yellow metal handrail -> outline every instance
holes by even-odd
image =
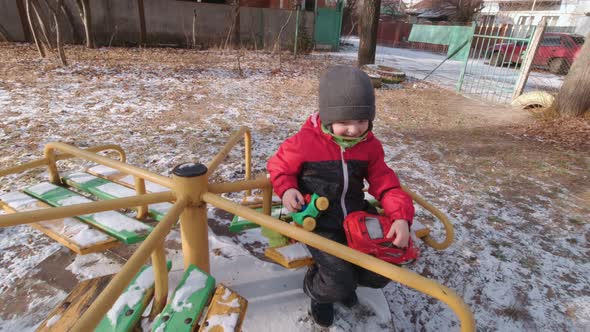
[[[137,176],[149,181],[159,184],[168,188],[172,188],[172,179],[122,162],[106,157],[95,154],[78,148],[65,143],[57,142],[50,142],[45,145],[44,152],[45,156],[49,161],[48,167],[49,169],[49,178],[52,183],[59,183],[59,176],[56,167],[54,158],[56,150],[61,151],[86,160],[95,162],[112,168],[131,175]]]
[[[212,175],[224,159],[229,153],[234,146],[239,142],[242,135],[244,139],[244,151],[245,173],[245,180],[250,180],[252,175],[251,172],[251,156],[252,144],[251,135],[250,131],[248,127],[242,127],[232,134],[228,140],[228,141],[217,155],[211,160],[207,166],[208,170],[208,176]],[[246,190],[246,195],[251,195],[251,190]]]
[[[438,250],[442,250],[448,248],[454,239],[454,230],[452,225],[448,219],[445,214],[429,203],[423,198],[412,191],[405,186],[402,185],[402,189],[411,196],[413,200],[423,207],[432,214],[439,219],[444,226],[445,230],[445,240],[441,242],[438,242],[429,235],[428,235],[421,239],[428,245],[433,248]]]
[[[33,161],[17,166],[5,169],[0,171],[0,177],[2,177],[11,174],[23,172],[30,169],[42,166],[47,166],[50,161],[46,158],[43,158]],[[100,146],[92,147],[82,150],[84,151],[97,152],[111,150],[118,152],[119,156],[119,160],[124,163],[126,162],[126,155],[124,151],[120,146],[116,145],[102,145]],[[71,154],[59,154],[55,157],[56,161],[68,159],[75,156]]]
[[[97,201],[60,207],[55,207],[48,209],[43,209],[4,215],[0,215],[0,227],[6,227],[33,223],[46,220],[50,220],[83,215],[94,213],[127,208],[131,206],[143,205],[159,203],[175,200],[175,194],[169,191],[167,192],[153,193],[144,195],[121,198],[103,201]]]

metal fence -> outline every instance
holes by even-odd
[[[474,29],[469,51],[469,56],[466,62],[456,61],[447,56],[449,46],[430,43],[418,43],[409,41],[412,24],[401,22],[380,22],[378,37],[379,46],[376,55],[376,63],[394,67],[417,79],[423,79],[450,88],[458,88],[463,93],[483,100],[501,103],[511,102],[517,82],[523,71],[522,65],[527,55],[532,36],[536,29],[535,25],[495,24],[489,21],[479,23]],[[570,26],[564,27],[548,26],[540,38],[537,51],[533,59],[524,91],[545,91],[556,94],[560,87],[573,62],[577,57],[584,41],[584,37],[573,33],[576,28]]]
[[[512,98],[517,81],[522,73],[522,68],[518,65],[523,62],[527,55],[531,39],[536,27],[531,25],[525,26],[500,26],[491,25],[483,27],[476,27],[471,46],[469,57],[465,65],[465,71],[459,82],[459,90],[464,93],[485,100],[502,103],[510,102]]]

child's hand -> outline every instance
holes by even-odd
[[[298,190],[294,188],[290,188],[283,193],[282,202],[283,206],[290,212],[296,212],[300,210],[304,204],[304,198],[302,194]]]
[[[396,246],[402,248],[407,248],[410,235],[408,223],[407,220],[399,219],[394,221],[386,237],[387,238],[392,238],[395,234],[395,239],[391,242]]]

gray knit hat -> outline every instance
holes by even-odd
[[[324,125],[328,126],[337,121],[350,120],[368,120],[372,123],[375,117],[375,99],[374,90],[369,76],[364,72],[356,67],[339,65],[331,67],[323,73],[320,79],[319,92],[319,115],[321,120]]]

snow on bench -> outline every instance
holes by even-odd
[[[220,283],[217,287],[212,299],[211,299],[205,318],[198,331],[203,332],[213,331],[220,332],[225,331],[223,332],[233,331],[237,332],[241,331],[241,327],[244,319],[247,308],[247,300],[235,292],[224,285]]]
[[[63,218],[29,224],[31,226],[42,232],[78,254],[84,255],[90,253],[103,251],[109,248],[115,247],[121,244],[117,239],[106,234],[74,218]],[[43,209],[52,207],[36,198],[35,198],[20,192],[11,192],[0,196],[0,207],[10,213],[31,211]]]
[[[152,227],[136,220],[116,211],[106,211],[75,217],[98,228],[110,235],[127,244],[131,244],[143,241],[152,230]],[[24,189],[26,193],[39,199],[53,206],[65,206],[92,202],[93,201],[65,188],[46,182],[45,182]]]
[[[95,330],[100,332],[113,331],[132,331],[140,320],[142,314],[154,295],[154,275],[152,266],[147,265],[142,268],[99,323]],[[48,316],[39,326],[37,331],[69,331],[108,284],[114,275],[108,275],[100,277],[82,281],[68,295]],[[171,270],[171,262],[167,261],[167,269]]]
[[[299,242],[298,242],[281,247],[273,248],[267,248],[265,251],[265,256],[269,258],[283,266],[289,269],[297,268],[303,266],[311,265],[313,263],[313,259],[309,251],[305,245]]]
[[[202,271],[193,265],[189,265],[184,274],[182,279],[176,288],[171,299],[160,314],[156,318],[151,330],[156,332],[175,331],[193,331],[196,327],[200,319],[203,310],[209,301],[213,292],[215,285],[215,279],[210,275]]]
[[[98,165],[89,168],[86,170],[88,173],[96,176],[135,190],[135,181],[133,176],[121,172],[115,169],[102,165]],[[149,209],[154,212],[153,218],[160,221],[170,208],[171,208],[172,204],[167,202],[152,204]],[[145,181],[146,192],[151,193],[170,191],[171,189],[149,181]]]
[[[99,177],[83,172],[77,172],[63,177],[62,180],[70,186],[91,194],[101,199],[109,200],[110,199],[129,197],[137,195],[135,190],[103,178]],[[148,207],[148,215],[154,219],[160,221],[161,221],[172,204],[164,202],[166,203],[153,204]]]

